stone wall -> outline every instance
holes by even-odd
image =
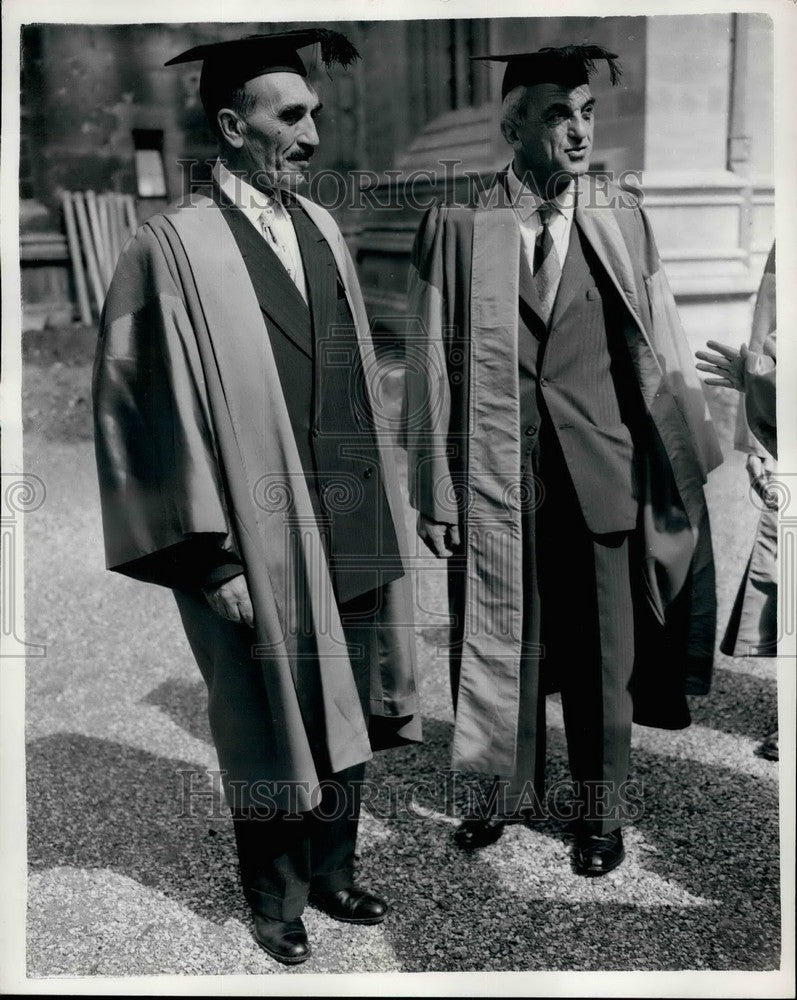
[[[625,70],[620,87],[610,87],[605,70],[593,78],[598,117],[593,167],[611,171],[642,170],[646,204],[688,330],[694,339],[731,330],[733,340],[745,336],[750,304],[773,233],[772,25],[765,15],[714,15],[643,18],[500,18],[476,21],[382,21],[338,24],[359,46],[364,59],[347,73],[310,70],[325,104],[314,176],[337,170],[349,186],[348,198],[334,177],[316,192],[326,197],[359,260],[368,307],[401,327],[409,250],[422,207],[393,195],[387,172],[431,171],[431,178],[415,192],[429,199],[443,193],[442,159],[487,178],[510,159],[497,125],[502,65],[469,62],[468,54],[532,50],[542,45],[591,40],[618,52]],[[161,131],[169,200],[186,188],[190,162],[196,178],[205,175],[216,149],[198,101],[199,64],[163,67],[168,58],[195,44],[271,30],[272,24],[28,25],[23,31],[22,288],[31,325],[72,315],[73,299],[60,205],[61,189],[135,192],[133,129]],[[164,199],[138,199],[140,219],[163,206]],[[352,197],[356,187],[370,189],[368,196]]]
[[[255,22],[234,24],[28,25],[22,31],[23,156],[21,164],[21,238],[23,317],[26,328],[68,321],[74,314],[74,296],[60,200],[62,190],[86,190],[136,193],[133,129],[162,131],[167,198],[137,198],[138,217],[143,220],[183,192],[190,180],[208,177],[207,161],[215,156],[216,143],[206,124],[198,95],[200,63],[165,67],[166,60],[197,44],[269,31],[273,26]],[[362,129],[352,110],[358,105],[358,75],[333,71],[332,79],[314,65],[310,53],[311,79],[324,89],[325,116],[323,144],[316,161],[319,168],[345,170],[359,163],[358,144]]]

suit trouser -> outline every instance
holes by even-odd
[[[365,775],[365,765],[361,764],[337,773],[322,781],[322,801],[313,812],[291,814],[278,810],[268,817],[242,810],[232,812],[242,884],[247,901],[255,912],[274,919],[289,920],[302,914],[310,889],[334,891],[350,886],[353,881],[354,855],[360,808],[360,785]]]
[[[242,887],[252,909],[265,916],[287,921],[301,915],[311,889],[335,891],[352,883],[355,847],[360,807],[360,787],[365,771],[364,763],[333,774],[324,760],[323,735],[315,726],[311,736],[322,793],[320,805],[310,813],[289,813],[283,810],[249,805],[232,810]],[[195,655],[210,692],[209,712],[212,730],[222,768],[228,763],[227,756],[235,753],[235,713],[257,713],[265,720],[269,714],[259,674],[261,667],[251,656],[252,633],[247,627],[226,621],[209,608],[202,595],[174,593]],[[374,592],[340,607],[341,619],[365,719],[369,716],[370,667],[377,640],[373,614],[369,611]],[[319,719],[320,689],[314,675],[317,663],[312,655],[312,636],[302,639],[297,686],[304,717]],[[224,661],[225,690],[223,699],[219,697],[219,658]],[[252,773],[253,786],[264,776]],[[243,766],[230,768],[242,774]]]
[[[526,476],[537,475],[537,484],[528,483],[534,500],[523,514],[524,643],[520,672],[520,706],[515,775],[495,798],[508,816],[522,810],[530,817],[545,816],[546,692],[560,691],[569,761],[575,796],[571,804],[547,802],[549,814],[554,805],[560,818],[580,819],[588,832],[605,833],[623,824],[622,790],[628,775],[633,708],[629,687],[634,659],[634,616],[630,568],[632,532],[596,535],[588,530],[561,448],[548,427],[541,446],[535,452]],[[612,503],[610,490],[605,502]]]
[[[579,817],[589,832],[605,833],[622,824],[622,787],[628,776],[633,709],[629,687],[634,659],[634,616],[630,565],[631,531],[597,535],[589,531],[569,473],[558,445],[549,440],[538,471],[545,495],[536,512],[535,547],[540,606],[540,635],[543,652],[540,676],[543,689],[540,699],[544,705],[544,689],[560,690],[570,769],[575,786]],[[610,490],[605,502],[613,502]]]

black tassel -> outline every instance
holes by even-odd
[[[342,33],[329,29],[315,29],[321,51],[321,59],[325,66],[338,65],[345,68],[353,64],[361,56],[356,48]]]
[[[622,76],[622,69],[618,61],[617,54],[610,52],[603,47],[593,43],[588,43],[580,45],[570,45],[559,47],[543,47],[539,51],[553,54],[565,61],[573,60],[582,63],[590,75],[595,69],[595,60],[603,59],[607,62],[610,74],[610,81],[613,86],[617,84]]]

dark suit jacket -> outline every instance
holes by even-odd
[[[403,575],[396,536],[382,483],[381,470],[354,326],[331,249],[315,225],[296,202],[288,202],[302,257],[309,300],[305,301],[272,248],[238,209],[217,192],[217,197],[243,258],[264,318],[316,518],[319,523],[337,599],[343,604]]]
[[[546,432],[554,436],[562,452],[587,525],[596,534],[633,530],[637,521],[638,505],[634,480],[634,428],[641,419],[641,397],[632,372],[627,348],[618,335],[617,312],[622,308],[612,284],[574,221],[552,314],[547,325],[541,317],[537,291],[524,256],[520,264],[520,286],[518,351],[521,422],[526,445],[522,459],[524,472],[535,448],[545,447]]]

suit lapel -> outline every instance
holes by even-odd
[[[637,295],[633,267],[622,233],[611,206],[598,201],[600,194],[595,186],[590,189],[582,179],[574,219],[581,228],[582,232],[604,267],[610,279],[615,286],[622,300],[637,323],[643,335],[647,336]]]
[[[545,321],[542,316],[542,309],[536,285],[533,279],[530,267],[521,240],[521,250],[519,256],[519,296],[528,308],[534,312],[541,323],[545,326]]]
[[[220,206],[242,255],[260,307],[275,327],[309,357],[313,357],[313,344],[309,309],[302,296],[275,253],[263,237],[259,235],[247,218],[220,191],[214,190],[214,198]]]
[[[335,308],[337,299],[336,292],[336,272],[334,258],[331,253],[323,253],[319,244],[324,243],[324,236],[298,203],[286,197],[286,204],[292,218],[302,258],[310,303],[312,326],[316,340],[328,336],[328,332],[337,319]]]
[[[541,323],[545,326],[539,296],[523,246],[521,237],[518,280],[519,298],[523,300],[525,306],[533,312]],[[513,219],[520,236],[520,225],[515,212],[512,207],[508,188],[506,182],[507,168],[497,173],[493,184],[480,198],[481,207],[494,209],[503,208],[511,209]]]

